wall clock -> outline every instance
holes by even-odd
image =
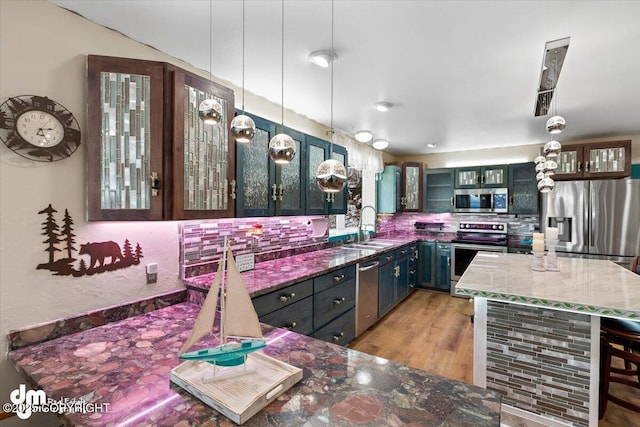
[[[6,146],[19,155],[30,160],[45,162],[51,162],[67,158],[77,150],[81,140],[81,134],[78,123],[72,113],[60,104],[46,97],[30,95],[23,95],[9,98],[0,105],[0,139]]]

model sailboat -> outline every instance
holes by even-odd
[[[266,346],[257,315],[235,262],[230,248],[225,237],[225,249],[210,289],[193,327],[191,335],[180,351],[179,359],[204,361],[220,366],[236,366],[244,363],[248,354]],[[215,320],[219,300],[220,303],[220,344],[215,347],[189,352],[187,352],[193,345],[212,331]],[[225,285],[225,265],[226,267],[226,288]],[[227,341],[230,337],[234,341]]]

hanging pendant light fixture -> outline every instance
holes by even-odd
[[[333,154],[333,144],[335,132],[333,126],[333,74],[334,66],[333,60],[330,64],[330,115],[331,137],[329,159],[320,163],[316,171],[316,182],[318,186],[323,192],[332,193],[337,193],[343,189],[347,179],[347,171],[344,165],[338,161],[332,158]],[[332,0],[331,5],[331,53],[334,54],[334,1]]]
[[[282,69],[281,73],[282,77],[281,86],[282,90],[281,95],[281,126],[280,133],[274,136],[269,143],[269,156],[275,163],[282,164],[287,164],[291,162],[296,155],[294,139],[284,133],[284,21],[285,17],[284,10],[284,0],[282,0],[282,18],[281,41],[281,51]]]
[[[222,105],[211,95],[212,98],[207,98],[200,102],[198,109],[199,118],[207,125],[214,125],[219,123],[222,118]],[[210,17],[209,30],[209,80],[211,84],[211,91],[213,94],[212,67],[212,27],[213,15],[212,0],[209,1],[209,13]]]
[[[242,3],[242,114],[234,117],[231,123],[231,134],[237,143],[247,143],[251,142],[255,134],[256,130],[255,122],[249,116],[245,115],[245,104],[244,100],[245,96],[245,0],[243,0]]]

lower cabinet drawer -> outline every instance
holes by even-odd
[[[308,280],[281,289],[270,293],[253,298],[252,301],[255,309],[259,317],[288,306],[300,301],[313,294],[313,280]]]
[[[304,299],[289,305],[283,308],[259,317],[260,322],[265,323],[280,328],[290,330],[305,335],[310,335],[313,331],[313,326],[312,322],[313,314],[313,297],[308,297]]]
[[[344,314],[331,322],[322,328],[316,331],[313,336],[318,339],[344,346],[354,339],[355,335],[355,308],[352,308]]]
[[[314,295],[314,312],[313,325],[315,329],[319,328],[328,322],[337,317],[351,308],[355,306],[355,280],[351,279],[338,285],[321,292]]]

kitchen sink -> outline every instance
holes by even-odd
[[[349,250],[349,249],[354,250],[370,250],[377,251],[383,249],[382,247],[375,246],[371,245],[352,243],[341,246],[341,248]]]

